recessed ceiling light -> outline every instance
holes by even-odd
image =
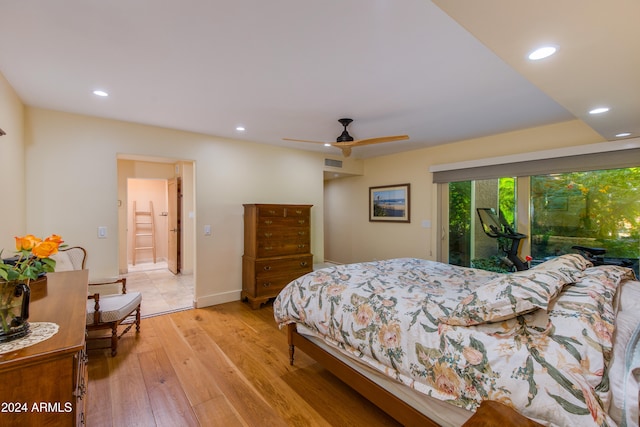
[[[589,111],[589,114],[601,114],[609,111],[610,109],[607,107],[598,107],[600,108],[596,108]]]
[[[243,126],[238,126],[237,125],[236,130],[241,132],[246,130],[245,129]]]
[[[93,93],[94,94],[98,96],[105,97],[109,96],[110,95],[106,92],[102,90],[94,90]]]
[[[539,60],[550,56],[556,53],[557,49],[556,47],[552,46],[545,46],[537,49],[532,52],[527,56],[531,60]]]
[[[331,147],[331,144],[329,143],[324,143],[324,146],[327,147]]]
[[[617,134],[614,136],[619,137],[626,137],[631,135],[632,134],[628,132],[625,132]]]

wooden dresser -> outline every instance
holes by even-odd
[[[33,284],[29,322],[52,322],[59,325],[59,330],[54,336],[42,342],[17,351],[0,355],[0,425],[31,426],[77,426],[85,424],[86,395],[88,382],[87,374],[85,340],[88,270],[73,271],[48,274],[46,284]]]
[[[310,214],[312,205],[254,204],[244,204],[244,240],[242,300],[248,300],[252,308],[256,309],[271,298],[275,297],[289,282],[311,271],[313,266],[313,256],[310,252]]]

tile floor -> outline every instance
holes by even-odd
[[[155,263],[142,263],[135,266],[128,265],[129,272],[122,276],[127,278],[127,290],[142,292],[143,297],[141,308],[141,317],[147,317],[194,308],[194,280],[193,275],[172,274],[167,268],[166,262],[159,262]],[[335,265],[335,263],[328,262],[323,264],[314,264],[314,270]]]
[[[194,292],[194,280],[193,275],[172,274],[167,268],[166,262],[159,262],[155,263],[142,263],[135,266],[128,265],[129,272],[122,276],[127,278],[127,290],[142,292],[141,316],[148,317],[193,308]]]

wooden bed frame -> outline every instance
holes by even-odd
[[[339,359],[318,346],[297,331],[296,324],[287,324],[287,330],[290,360],[290,365],[294,365],[294,354],[296,346],[314,359],[333,374],[375,405],[405,426],[427,426],[438,427],[439,425],[422,413],[370,379],[356,371]],[[494,426],[499,425],[504,427],[511,426],[518,426],[529,427],[541,425],[523,416],[511,408],[495,401],[484,401],[476,412],[463,426],[467,427]]]

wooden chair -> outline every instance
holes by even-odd
[[[86,325],[87,331],[87,341],[94,341],[101,342],[109,339],[109,345],[94,348],[111,348],[111,355],[116,356],[118,340],[136,324],[136,332],[140,332],[140,310],[142,295],[138,292],[127,292],[125,278],[115,280],[89,284],[89,293],[87,303]],[[56,260],[56,271],[80,270],[85,268],[86,256],[86,250],[78,245],[60,250],[51,257]],[[111,335],[103,335],[89,334],[90,331],[111,330]],[[117,328],[127,320],[131,321],[119,335]]]
[[[55,271],[60,271],[81,270],[85,268],[86,255],[86,251],[83,247],[75,246],[61,249],[55,254],[50,257],[56,261]]]
[[[117,280],[107,282],[90,284],[91,292],[98,291],[88,296],[86,322],[88,335],[87,341],[98,341],[109,340],[109,344],[101,347],[91,347],[94,348],[111,348],[111,355],[116,356],[119,339],[135,325],[137,334],[140,330],[140,311],[142,296],[139,292],[126,292],[126,278],[121,278]],[[119,293],[99,293],[100,287],[113,288],[114,284],[119,286]],[[93,336],[89,332],[101,330],[111,330],[111,336]],[[131,320],[119,335],[118,328],[127,319]]]

